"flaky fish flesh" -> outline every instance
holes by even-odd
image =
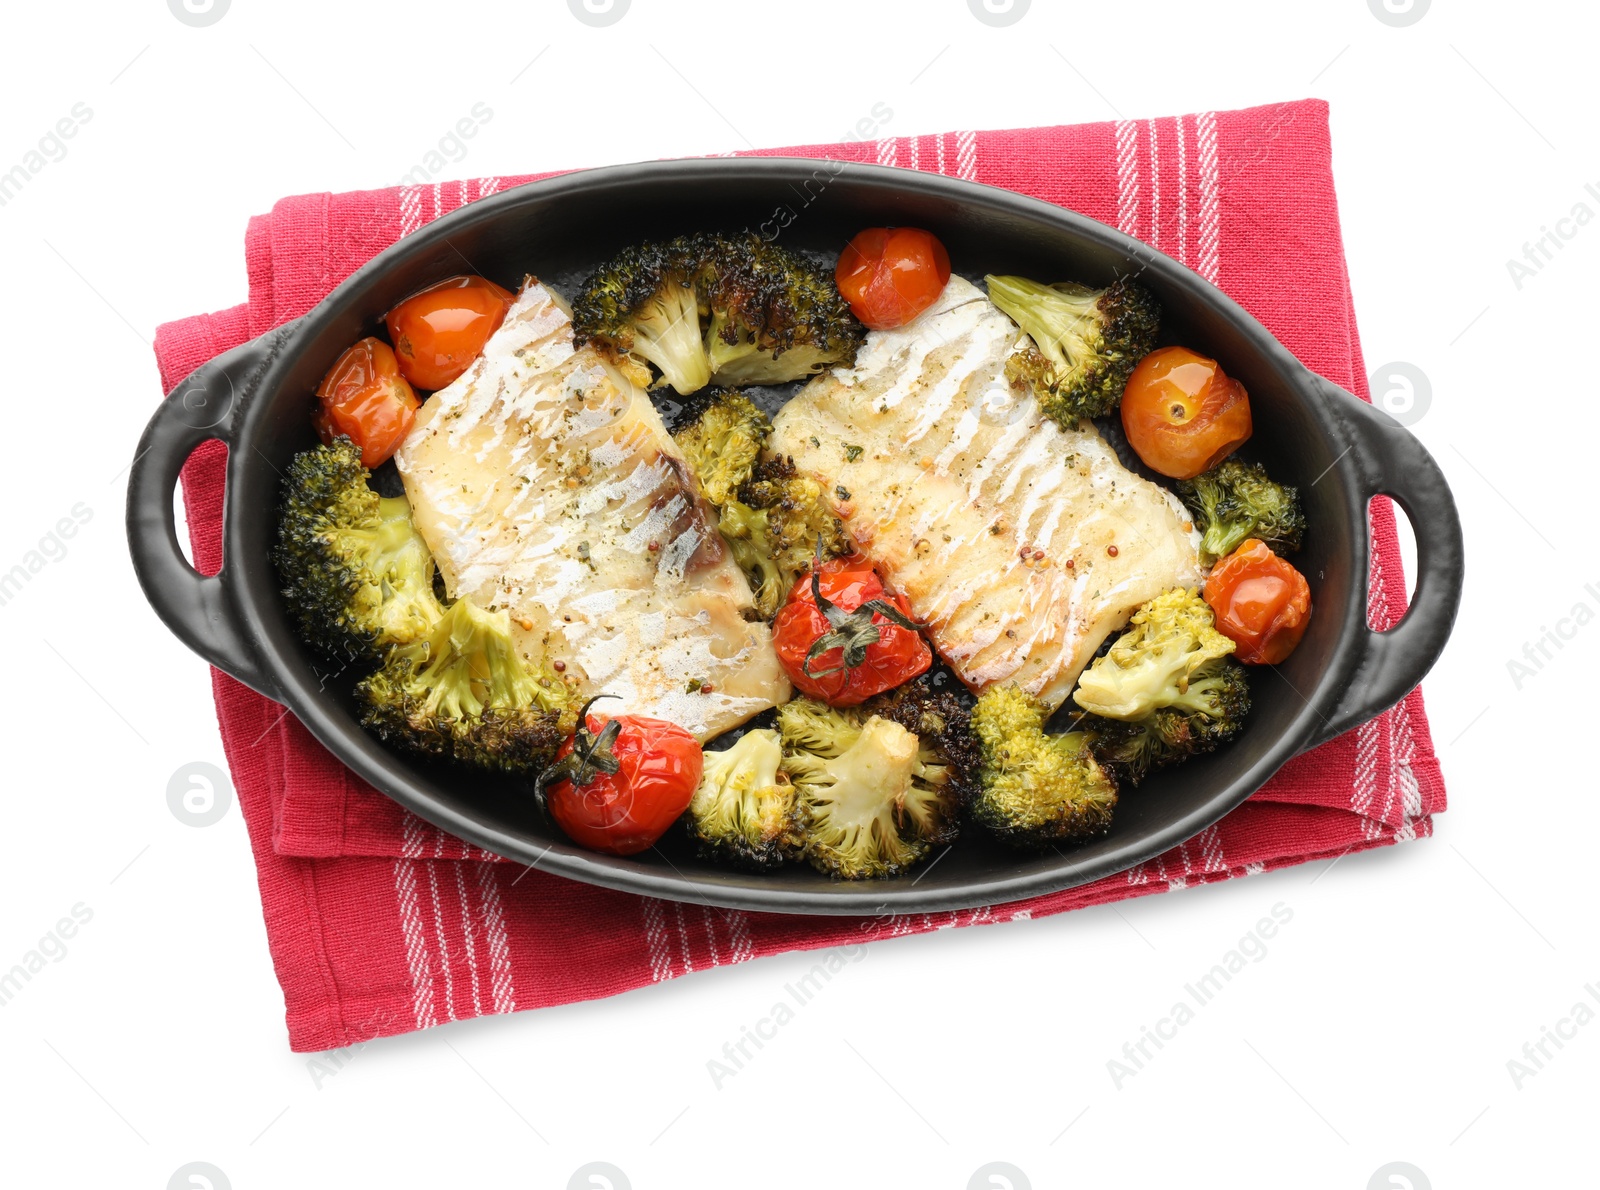
[[[1012,389],[1002,375],[1006,359],[1024,340],[1016,325],[973,284],[956,276],[934,306],[903,328],[870,334],[853,368],[839,368],[810,382],[777,415],[768,448],[824,483],[850,536],[924,624],[937,651],[971,689],[1014,681],[1053,708],[1062,703],[1106,636],[1122,628],[1140,605],[1164,591],[1201,582],[1197,534],[1181,503],[1166,490],[1128,471],[1089,423],[1065,431],[1041,413],[1033,395]]]
[[[613,694],[595,713],[631,712],[668,719],[706,740],[789,698],[790,685],[777,660],[767,626],[756,621],[749,584],[716,530],[716,514],[699,493],[690,472],[646,393],[589,349],[574,349],[569,309],[553,291],[531,279],[469,372],[427,400],[396,458],[419,531],[432,551],[450,596],[509,611],[520,651],[532,661],[561,670],[582,695]]]

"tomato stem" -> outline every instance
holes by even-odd
[[[609,720],[598,734],[591,733],[587,726],[588,712],[593,703],[602,699],[619,697],[602,693],[592,697],[584,703],[578,714],[571,751],[568,755],[541,771],[535,780],[533,792],[536,803],[543,812],[547,788],[567,779],[579,788],[588,785],[601,774],[614,774],[620,770],[620,762],[612,750],[622,728],[620,720]]]
[[[823,543],[819,536],[815,560],[811,572],[811,590],[816,605],[833,630],[814,641],[803,660],[802,669],[807,677],[818,678],[864,665],[869,647],[882,639],[881,627],[873,622],[873,614],[880,615],[897,626],[916,632],[926,626],[912,620],[884,600],[876,599],[864,603],[852,612],[846,612],[822,595],[820,584],[820,570],[823,558]],[[819,670],[812,669],[813,660],[836,648],[840,649],[842,664]]]

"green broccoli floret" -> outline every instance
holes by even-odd
[[[734,498],[721,508],[718,527],[734,558],[751,583],[754,608],[763,619],[771,619],[782,605],[794,581],[776,561],[770,511],[755,509]]]
[[[795,583],[815,562],[819,539],[823,559],[848,555],[854,550],[825,488],[814,479],[799,474],[789,457],[765,458],[738,492],[738,509],[733,503],[723,509],[723,533],[748,573],[759,579],[757,606],[768,616],[775,614]]]
[[[1122,278],[1099,290],[1072,283],[1046,285],[1016,276],[987,276],[989,299],[1031,336],[1032,347],[1012,354],[1006,365],[1007,378],[1017,387],[1030,388],[1037,394],[1042,410],[1066,429],[1075,428],[1080,419],[1104,416],[1117,407],[1132,369],[1154,346],[1160,311],[1154,297],[1140,285]]]
[[[782,749],[778,733],[768,729],[750,729],[725,751],[705,751],[703,775],[689,805],[686,819],[689,832],[703,858],[725,861],[745,869],[760,870],[779,866],[797,853],[801,845],[795,788],[781,768]]]
[[[512,640],[509,614],[503,609],[491,613],[464,599],[450,606],[426,635],[391,649],[382,666],[355,687],[363,724],[385,741],[428,755],[449,757],[484,769],[535,774],[549,764],[559,746],[571,732],[574,719],[565,684],[553,673],[534,673],[518,654]]]
[[[387,645],[412,642],[428,632],[443,614],[434,592],[434,561],[412,523],[409,505],[403,497],[381,498],[369,485],[369,472],[360,462],[360,450],[346,437],[298,454],[291,460],[283,483],[275,561],[288,607],[304,640],[326,654],[341,661],[376,659]]]
[[[1129,785],[1138,785],[1149,772],[1211,751],[1240,733],[1251,704],[1245,667],[1231,660],[1224,660],[1204,668],[1176,701],[1132,722],[1085,715],[1079,724],[1091,733],[1093,751],[1101,763]]]
[[[756,463],[771,427],[768,417],[740,392],[711,389],[693,398],[674,436],[708,500],[719,508],[719,529],[735,559],[752,583],[755,607],[765,619],[775,615],[796,579],[813,561],[819,535],[823,540],[825,558],[849,552],[848,542],[820,483],[798,476],[791,462],[782,459]]]
[[[1237,735],[1250,708],[1249,690],[1244,668],[1229,658],[1235,644],[1216,631],[1211,609],[1195,592],[1177,589],[1151,600],[1135,614],[1127,631],[1082,675],[1073,699],[1089,713],[1079,723],[1091,733],[1095,756],[1121,779],[1136,786],[1148,772],[1209,751]]]
[[[696,475],[703,493],[710,502],[720,508],[733,499],[738,488],[749,480],[771,429],[770,419],[745,396],[735,391],[713,388],[698,393],[688,404],[672,436]]]
[[[1073,698],[1082,709],[1105,718],[1136,721],[1156,709],[1180,703],[1191,683],[1211,674],[1235,648],[1235,643],[1216,630],[1212,610],[1195,591],[1178,588],[1150,600],[1133,615],[1130,626],[1081,676]]]
[[[950,766],[934,745],[887,718],[865,712],[865,708],[835,709],[811,700],[797,699],[779,709],[777,720],[783,747],[783,768],[796,789],[803,856],[818,870],[840,879],[880,878],[901,874],[928,856],[933,846],[953,839],[959,799]]]
[[[1096,762],[1087,732],[1049,734],[1044,729],[1049,709],[1013,684],[984,689],[972,712],[972,727],[981,745],[980,789],[970,805],[971,820],[1007,844],[1030,851],[1091,838],[1109,831],[1118,794],[1115,780]]]
[[[1274,483],[1260,464],[1245,464],[1232,458],[1191,480],[1178,482],[1174,488],[1195,516],[1195,522],[1202,532],[1201,561],[1208,566],[1231,553],[1247,538],[1257,538],[1264,542],[1279,555],[1299,550],[1306,522],[1295,487]]]
[[[713,382],[729,385],[780,384],[799,379],[830,365],[852,361],[865,333],[838,291],[831,272],[752,233],[732,236],[698,234],[630,247],[588,277],[572,305],[577,345],[591,344],[618,362],[631,355],[647,360],[661,371],[661,381],[686,396]]]

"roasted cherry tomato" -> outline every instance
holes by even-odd
[[[1300,642],[1312,613],[1309,587],[1303,575],[1258,539],[1250,538],[1215,566],[1204,588],[1204,597],[1214,613],[1217,630],[1237,643],[1235,658],[1247,664],[1278,664],[1288,657]]]
[[[316,392],[320,405],[312,420],[325,444],[340,436],[347,436],[361,449],[363,465],[371,469],[391,457],[413,425],[419,400],[399,370],[394,350],[380,340],[369,336],[345,351],[322,380]]]
[[[1178,479],[1190,479],[1215,466],[1250,437],[1252,422],[1248,398],[1243,386],[1225,374],[1217,362],[1183,347],[1164,347],[1148,353],[1135,368],[1126,385],[1121,402],[1121,417],[1128,441],[1144,463],[1159,473]]]
[[[932,305],[943,291],[952,273],[948,253],[937,237],[922,229],[906,228],[871,228],[858,233],[841,253],[836,269],[836,284],[857,318],[870,329],[879,330],[903,326]]]
[[[498,329],[515,298],[513,294],[483,277],[462,275],[439,282],[406,299],[385,316],[386,325],[404,377],[418,388],[431,391],[441,389],[459,377],[480,354],[488,338]]]
[[[577,843],[598,852],[630,856],[650,848],[686,809],[703,773],[703,755],[700,745],[685,728],[665,720],[625,714],[609,719],[587,714],[593,698],[583,708],[575,736],[562,747],[554,764],[537,778],[535,793],[557,824]]]
[[[874,695],[898,686],[929,669],[932,653],[902,599],[887,593],[877,574],[863,557],[855,556],[821,563],[800,580],[773,622],[773,639],[779,659],[797,689],[809,697],[837,706],[853,706]]]

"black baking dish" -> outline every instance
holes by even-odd
[[[1306,369],[1252,317],[1195,272],[1092,219],[1015,193],[926,173],[804,159],[766,158],[652,162],[568,174],[493,195],[443,217],[376,256],[307,315],[214,359],[176,387],[153,417],[139,445],[129,482],[128,530],[135,567],[150,601],[174,633],[209,662],[292,710],[325,746],[375,787],[440,827],[507,858],[580,880],[661,897],[752,909],[812,913],[924,912],[999,903],[1086,883],[1140,863],[1194,835],[1241,803],[1287,760],[1386,709],[1418,683],[1445,645],[1459,601],[1464,566],[1461,527],[1443,474],[1418,441],[1384,414]],[[967,836],[936,864],[896,880],[838,884],[802,865],[752,876],[697,862],[676,830],[643,857],[614,858],[578,849],[538,815],[524,785],[390,752],[358,725],[351,706],[352,675],[329,676],[297,638],[284,612],[271,557],[280,473],[293,454],[314,444],[308,396],[344,347],[377,329],[387,308],[432,281],[470,269],[513,289],[530,273],[555,281],[579,275],[629,242],[695,230],[758,227],[795,188],[815,196],[783,234],[785,246],[834,251],[861,227],[889,224],[924,226],[944,240],[958,273],[1000,272],[1101,284],[1135,272],[1163,303],[1162,342],[1180,342],[1215,356],[1249,391],[1256,425],[1249,452],[1302,492],[1311,529],[1297,563],[1312,584],[1315,614],[1302,645],[1271,679],[1254,682],[1255,706],[1246,733],[1220,752],[1155,775],[1121,801],[1110,835],[1074,849],[1031,857]],[[180,467],[195,447],[213,437],[228,444],[223,570],[203,578],[186,563],[177,539],[171,498]],[[1398,627],[1380,635],[1367,628],[1368,502],[1382,492],[1400,502],[1416,530],[1419,571],[1412,608]]]

